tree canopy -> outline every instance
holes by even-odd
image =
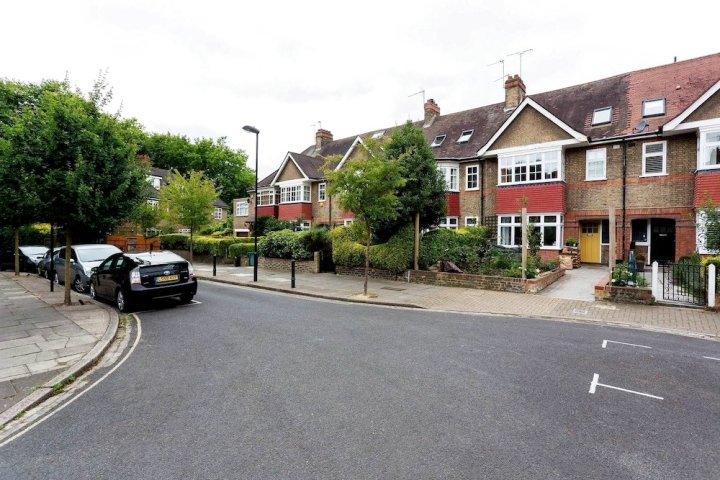
[[[140,152],[149,155],[153,166],[171,170],[176,170],[182,174],[187,174],[192,171],[202,171],[207,179],[214,181],[216,186],[221,190],[221,197],[226,203],[231,204],[233,199],[247,196],[247,189],[254,184],[254,172],[247,167],[247,155],[241,150],[234,150],[227,146],[225,137],[221,137],[216,140],[209,138],[200,138],[191,141],[187,136],[168,133],[163,134],[153,133],[146,136],[143,141]]]

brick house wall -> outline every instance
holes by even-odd
[[[533,108],[528,106],[523,110],[500,136],[491,146],[491,150],[520,146],[544,143],[559,140],[571,139],[570,135],[563,130]]]

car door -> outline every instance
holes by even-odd
[[[108,287],[111,282],[112,262],[113,264],[114,258],[112,255],[98,266],[96,274],[96,295],[107,298],[112,294],[109,292]]]
[[[123,254],[118,254],[110,258],[113,258],[113,262],[111,267],[111,271],[109,275],[109,280],[107,286],[109,289],[109,294],[114,298],[117,287],[122,285],[125,273],[125,269],[127,260]]]
[[[59,282],[64,282],[64,275],[65,255],[66,251],[63,247],[58,253],[55,258],[54,265],[55,272],[54,272],[57,276]]]

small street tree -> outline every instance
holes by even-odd
[[[160,208],[168,222],[177,225],[182,225],[190,230],[190,261],[193,257],[193,235],[196,230],[212,223],[213,201],[218,198],[218,193],[213,182],[205,178],[203,172],[191,172],[185,177],[175,169],[168,177],[168,184],[160,188]]]
[[[75,234],[79,232],[97,236],[102,235],[126,219],[142,197],[146,183],[144,169],[135,158],[142,132],[137,122],[106,113],[102,110],[111,98],[111,92],[106,89],[105,78],[101,77],[86,98],[70,88],[68,82],[48,82],[41,85],[41,91],[34,105],[25,105],[15,118],[14,125],[6,139],[8,156],[31,169],[36,180],[34,187],[41,205],[41,219],[64,227],[66,242],[66,258],[70,259],[70,248]],[[70,287],[72,283],[69,260],[65,265],[65,305],[71,305]]]
[[[146,202],[141,202],[136,207],[134,211],[133,211],[129,220],[137,225],[137,226],[141,231],[144,239],[145,237],[146,239],[148,230],[154,229],[158,226],[162,219],[162,213],[160,209],[157,205],[152,205]]]
[[[395,218],[398,214],[397,208],[398,204],[397,190],[404,185],[404,180],[401,175],[398,161],[388,156],[385,149],[381,148],[381,144],[372,139],[368,139],[365,143],[367,154],[360,158],[348,160],[346,164],[339,170],[326,172],[326,177],[328,181],[328,195],[336,198],[339,206],[346,211],[352,211],[357,219],[364,224],[366,230],[365,255],[364,295],[367,296],[368,279],[373,228],[382,221]]]
[[[422,130],[408,121],[403,127],[394,131],[390,141],[385,147],[386,155],[397,160],[406,183],[398,189],[398,215],[393,221],[385,222],[384,227],[389,230],[389,234],[393,234],[412,219],[414,220],[414,248],[413,261],[414,269],[418,270],[419,249],[420,241],[420,229],[429,227],[437,224],[440,218],[446,215],[445,181],[443,175],[438,169],[437,163],[432,150],[425,140]]]

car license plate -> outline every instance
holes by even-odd
[[[176,273],[176,275],[171,275],[156,277],[156,283],[163,283],[173,281],[175,281],[179,279],[179,277]]]

